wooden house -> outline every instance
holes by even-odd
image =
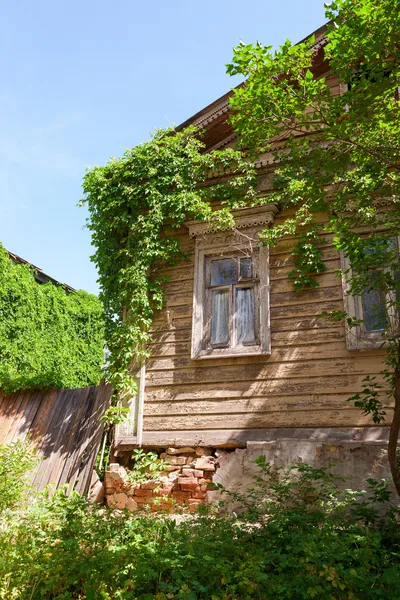
[[[347,298],[341,277],[336,273],[345,259],[329,244],[322,249],[327,269],[318,279],[318,288],[295,293],[288,275],[293,266],[293,258],[290,253],[294,240],[286,239],[270,250],[257,244],[257,232],[282,222],[289,212],[280,210],[274,203],[255,208],[237,210],[235,231],[209,232],[207,223],[189,222],[178,231],[181,248],[191,256],[186,262],[165,268],[162,274],[169,278],[165,288],[166,304],[153,323],[150,357],[140,371],[138,396],[132,400],[133,421],[128,425],[119,426],[115,440],[117,454],[137,445],[154,448],[188,446],[239,448],[250,442],[287,438],[318,439],[384,439],[385,428],[375,427],[372,421],[346,400],[361,389],[363,379],[367,374],[379,376],[384,352],[380,348],[380,329],[368,316],[370,298]],[[193,124],[206,129],[205,140],[208,150],[234,146],[236,137],[227,121],[230,92],[182,123],[181,128]],[[323,55],[325,26],[315,32],[315,76],[324,74],[333,96],[342,92]],[[340,324],[335,325],[319,318],[320,312],[344,308],[345,302],[349,311],[366,320],[353,336]],[[261,156],[257,164],[260,188],[266,195],[271,191],[273,165],[270,156]],[[388,405],[387,416],[392,414]]]

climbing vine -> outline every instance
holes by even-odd
[[[14,264],[0,243],[0,389],[8,393],[18,390],[39,387],[80,387],[98,384],[102,374],[104,333],[102,307],[98,297],[82,291],[67,294],[64,288],[51,283],[40,284],[35,280],[32,267],[22,264]]]
[[[183,131],[163,130],[157,131],[150,140],[125,152],[121,159],[112,159],[104,166],[91,169],[84,178],[85,201],[91,214],[88,224],[96,250],[93,259],[99,269],[100,296],[105,308],[107,345],[110,351],[109,377],[117,392],[136,389],[130,368],[138,365],[147,355],[146,347],[150,338],[149,330],[155,312],[163,306],[162,285],[164,281],[159,275],[159,267],[166,263],[172,264],[184,256],[178,244],[177,229],[190,219],[210,221],[216,229],[233,227],[232,209],[264,202],[256,197],[254,167],[240,152],[230,149],[205,153],[200,131],[190,126]]]

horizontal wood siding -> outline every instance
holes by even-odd
[[[0,391],[0,444],[8,444],[28,437],[36,444],[41,462],[32,474],[31,481],[34,489],[41,490],[48,485],[54,490],[64,484],[69,484],[69,490],[75,489],[81,493],[86,493],[89,487],[103,429],[100,418],[109,405],[112,389],[110,385],[75,389],[70,389],[21,391],[7,396]]]
[[[368,374],[379,374],[382,366],[383,351],[349,352],[346,347],[343,325],[332,324],[317,317],[324,310],[343,309],[342,284],[337,272],[340,266],[339,255],[330,245],[329,236],[322,248],[327,271],[317,278],[320,288],[294,292],[288,275],[293,266],[293,258],[290,254],[295,239],[286,239],[270,250],[270,287],[272,351],[270,356],[191,360],[190,354],[194,272],[194,240],[190,240],[185,227],[178,232],[181,246],[189,255],[186,261],[161,271],[168,279],[165,288],[166,308],[158,314],[154,322],[146,378],[143,443],[149,445],[176,443],[205,443],[219,445],[238,445],[249,439],[264,439],[262,432],[270,428],[292,428],[357,427],[374,424],[346,400],[361,388],[363,377]],[[390,399],[385,402],[390,420],[392,404]],[[274,223],[282,223],[285,214],[279,214]]]

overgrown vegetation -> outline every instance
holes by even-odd
[[[63,288],[50,283],[38,284],[30,267],[22,264],[14,264],[10,259],[5,249],[0,245],[0,388],[8,393],[21,389],[37,387],[81,387],[98,384],[102,373],[104,336],[103,311],[99,299],[95,296],[82,291],[67,294]]]
[[[23,496],[30,489],[27,485],[28,478],[28,474],[38,463],[38,459],[34,445],[28,440],[19,440],[15,442],[7,445],[0,445],[0,514],[9,509],[13,509],[20,505],[20,503],[28,499]]]
[[[85,499],[75,494],[67,498],[62,490],[50,498],[43,494],[32,498],[30,506],[22,510],[2,505],[0,516],[0,598],[6,600],[196,600],[338,599],[367,600],[400,597],[400,533],[398,525],[398,510],[391,505],[387,483],[370,481],[372,496],[369,501],[364,494],[349,491],[340,492],[337,478],[324,470],[298,465],[286,472],[272,467],[259,460],[260,473],[248,498],[234,496],[235,503],[241,503],[243,512],[239,516],[214,511],[176,522],[170,517],[151,514],[138,516],[122,512],[112,512],[100,506],[89,506]],[[16,448],[0,453],[0,470],[7,467],[10,454],[14,454],[13,465],[22,458]],[[13,483],[3,479],[0,494]],[[26,467],[20,462],[20,473]],[[378,511],[371,503],[378,502]]]
[[[151,479],[155,480],[159,478],[161,473],[165,468],[167,464],[164,460],[160,459],[157,453],[152,451],[145,452],[142,448],[133,449],[131,463],[129,472],[128,473],[128,480],[135,482],[147,481]]]

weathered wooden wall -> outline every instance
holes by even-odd
[[[109,405],[112,389],[111,385],[102,385],[98,387],[89,387],[78,389],[70,389],[22,391],[6,396],[0,392],[0,444],[6,444],[28,437],[37,444],[41,460],[31,479],[34,489],[41,490],[48,484],[54,489],[66,483],[70,486],[70,490],[75,489],[80,493],[86,493],[89,487],[95,460],[101,439],[103,427],[99,419]]]
[[[290,251],[294,241],[286,239],[270,250],[270,289],[272,352],[270,356],[191,360],[190,350],[194,271],[193,259],[164,271],[169,278],[166,288],[166,309],[159,314],[154,324],[151,357],[147,364],[143,443],[149,445],[200,443],[215,445],[242,443],[246,440],[264,439],[263,429],[280,427],[350,427],[374,424],[346,401],[348,397],[361,389],[362,379],[366,374],[379,374],[382,363],[382,350],[347,351],[343,325],[333,325],[317,317],[323,310],[343,309],[342,279],[334,273],[340,266],[338,252],[327,244],[322,251],[328,270],[317,279],[320,288],[295,293],[287,274],[294,267]],[[194,252],[194,243],[183,228],[181,234],[181,247],[190,252]],[[281,223],[286,214],[280,213],[274,223]],[[389,420],[392,411],[388,405],[387,414]]]
[[[379,374],[382,366],[382,350],[347,351],[343,325],[333,325],[318,317],[323,310],[343,309],[342,283],[335,271],[340,268],[339,253],[327,243],[322,252],[328,269],[318,278],[319,288],[296,293],[288,276],[294,264],[290,252],[295,240],[287,238],[270,251],[270,293],[272,352],[270,356],[191,360],[190,355],[194,277],[194,257],[195,241],[190,239],[186,228],[182,227],[179,234],[181,248],[193,256],[184,263],[167,269],[160,274],[170,277],[166,287],[166,308],[154,322],[150,359],[147,364],[143,445],[244,445],[247,441],[269,439],[267,431],[276,428],[348,428],[374,424],[346,400],[361,389],[362,379],[368,374]],[[232,131],[222,127],[228,111],[211,105],[188,122],[206,126],[208,133],[207,147],[221,147],[234,144]],[[260,184],[267,194],[272,183],[272,172],[266,167],[271,157],[260,157]],[[333,95],[340,94],[340,86],[332,74],[325,79]],[[135,444],[135,438],[127,436],[117,441],[123,445]],[[282,223],[288,211],[276,215],[275,224]],[[392,417],[391,403],[387,401],[387,420]],[[319,68],[318,75],[326,71],[327,65],[322,63]],[[220,99],[217,103],[223,105],[228,100]]]

